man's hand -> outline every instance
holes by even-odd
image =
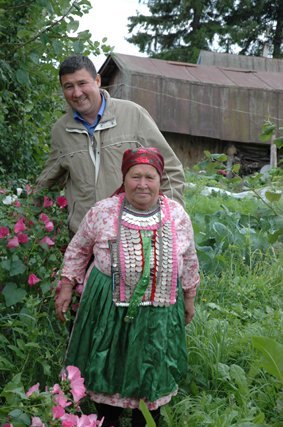
[[[66,322],[65,314],[67,311],[72,299],[72,292],[73,288],[71,283],[62,283],[60,291],[58,295],[55,300],[55,305],[56,315],[58,319],[62,322]]]

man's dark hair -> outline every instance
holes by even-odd
[[[96,78],[97,72],[95,67],[93,63],[88,57],[81,55],[75,55],[67,58],[60,64],[59,70],[59,74],[60,84],[61,82],[61,78],[63,75],[70,74],[82,69],[86,69],[92,76],[94,78]]]

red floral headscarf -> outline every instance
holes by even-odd
[[[130,168],[136,165],[141,164],[146,164],[155,167],[161,178],[163,173],[164,167],[164,161],[163,157],[160,152],[157,148],[149,147],[151,148],[145,148],[129,149],[125,151],[123,156],[121,169],[123,176],[124,181],[125,176]]]
[[[122,164],[121,168],[123,177],[123,182],[128,171],[132,167],[139,164],[144,164],[152,166],[156,169],[159,174],[161,179],[163,173],[164,167],[164,159],[162,155],[158,149],[153,147],[146,147],[148,148],[143,148],[129,149],[125,151],[123,155]],[[114,194],[118,194],[125,190],[123,184],[120,188],[116,190]]]

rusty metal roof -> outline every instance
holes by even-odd
[[[199,64],[233,68],[237,68],[251,70],[273,72],[279,72],[283,73],[283,59],[272,58],[242,55],[238,55],[225,53],[214,52],[203,50],[201,50],[198,59],[197,63]]]
[[[283,126],[283,73],[260,71],[175,62],[121,54],[111,54],[99,70],[102,78],[102,84],[110,93],[114,97],[132,100],[146,108],[154,119],[162,132],[168,132],[213,138],[226,141],[232,141],[258,143],[262,125],[266,119],[273,121],[277,127]]]
[[[281,73],[241,69],[236,68],[234,69],[225,67],[185,63],[148,58],[122,54],[111,54],[99,70],[100,74],[105,74],[109,61],[114,60],[116,65],[125,72],[129,71],[132,73],[144,74],[154,76],[160,76],[164,78],[171,78],[177,80],[185,80],[189,82],[200,83],[243,88],[250,88],[270,90],[283,90],[283,72]]]

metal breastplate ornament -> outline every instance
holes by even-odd
[[[113,290],[113,301],[118,306],[130,306],[128,311],[134,313],[139,305],[168,306],[176,302],[177,282],[176,233],[174,227],[174,221],[171,221],[168,204],[166,198],[160,197],[158,204],[151,211],[138,211],[128,204],[123,195],[121,200],[120,213],[117,226],[117,240],[109,242],[111,251]],[[129,315],[130,320],[134,317]]]

